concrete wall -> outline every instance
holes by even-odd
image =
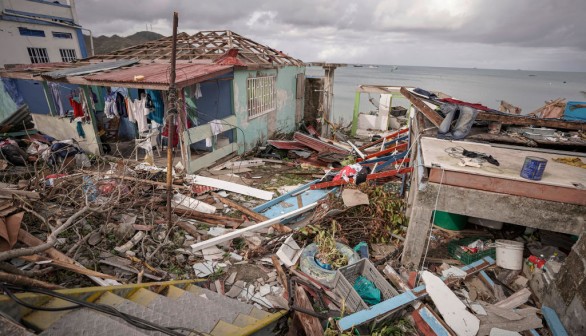
[[[279,69],[261,70],[256,71],[250,70],[239,70],[235,71],[233,84],[234,88],[234,110],[237,117],[239,127],[245,132],[242,140],[242,132],[237,131],[238,143],[241,144],[246,143],[245,148],[240,148],[240,152],[252,149],[259,141],[264,141],[270,138],[270,136],[276,132],[282,132],[286,133],[294,131],[296,127],[295,119],[296,97],[296,80],[297,74],[305,73],[305,67],[287,66]],[[249,118],[247,111],[247,79],[267,75],[276,75],[277,97],[277,106],[276,110],[254,118]]]
[[[34,0],[0,0],[0,40],[2,44],[0,51],[0,66],[7,64],[27,64],[31,63],[26,47],[46,48],[50,62],[62,62],[59,49],[74,49],[78,59],[86,57],[85,43],[82,36],[80,28],[67,26],[76,24],[75,4],[73,0],[62,0],[57,3],[52,1]],[[24,36],[20,34],[18,27],[44,31],[46,37]],[[52,32],[71,33],[72,39],[57,38],[53,37]]]
[[[97,136],[92,124],[85,123],[82,125],[85,135],[85,139],[79,136],[76,129],[76,123],[71,123],[68,118],[60,118],[56,116],[32,114],[36,129],[43,133],[51,136],[59,140],[75,139],[83,150],[96,155],[100,155],[100,149],[98,145]]]
[[[570,335],[586,335],[586,238],[586,234],[583,233],[578,241],[573,247],[571,253],[569,254],[555,280],[549,287],[543,301],[543,305],[553,308],[559,316],[563,324]]]
[[[0,41],[2,41],[2,47],[0,51],[0,66],[7,64],[29,64],[31,63],[27,47],[40,48],[46,48],[50,62],[63,62],[60,53],[60,49],[74,49],[78,59],[83,58],[85,54],[85,45],[79,38],[78,29],[60,26],[29,23],[0,20]],[[25,27],[29,29],[40,30],[45,31],[45,37],[27,36],[20,36],[19,27]],[[72,37],[71,39],[56,38],[52,36],[52,32],[60,32],[71,33]],[[84,48],[83,52],[81,46]]]
[[[11,10],[18,12],[37,14],[45,16],[52,16],[67,19],[75,22],[74,6],[73,8],[68,4],[73,2],[73,0],[65,1],[67,0],[55,1],[31,0],[2,0],[2,9]]]

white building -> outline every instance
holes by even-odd
[[[86,50],[81,27],[78,22],[75,6],[75,0],[46,1],[42,0],[0,0],[0,68],[6,64],[22,64],[60,62],[67,62],[86,57]]]

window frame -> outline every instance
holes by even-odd
[[[77,61],[76,49],[59,49],[60,54],[62,62],[73,62]]]
[[[27,47],[27,51],[29,56],[29,58],[32,64],[35,64],[50,63],[50,60],[48,54],[47,48],[43,48]]]
[[[265,75],[261,76],[247,78],[246,88],[247,96],[247,111],[248,119],[253,119],[269,113],[275,111],[277,107],[276,82],[277,75]]]
[[[46,37],[45,32],[44,30],[34,29],[30,29],[26,27],[18,27],[19,31],[19,34],[22,36],[37,37]]]
[[[54,38],[63,39],[73,39],[73,37],[72,33],[64,32],[58,32],[54,31],[53,30],[52,35]]]

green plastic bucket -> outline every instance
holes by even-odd
[[[466,227],[468,221],[468,217],[463,215],[454,214],[446,212],[440,211],[434,211],[434,224],[442,228],[449,230],[457,231],[462,230]]]

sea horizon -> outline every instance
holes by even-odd
[[[501,99],[521,108],[523,114],[529,113],[544,105],[546,101],[563,97],[568,101],[586,101],[586,73],[562,71],[493,69],[423,66],[366,64],[349,65],[337,68],[334,75],[334,98],[333,121],[347,123],[352,120],[355,93],[358,85],[412,86],[434,91],[440,91],[461,100],[482,104],[490,108],[498,109]],[[362,94],[360,112],[371,113],[377,108],[370,103],[367,94]],[[310,66],[306,72],[307,76],[323,76],[323,68]],[[399,105],[408,106],[408,101],[395,100]],[[371,95],[377,104],[379,100]]]

